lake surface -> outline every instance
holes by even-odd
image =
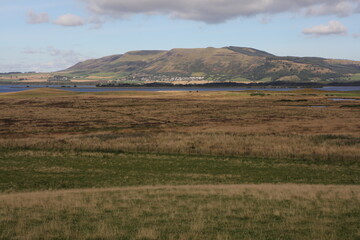
[[[308,107],[315,108],[326,108],[329,106],[323,105],[312,105],[314,106],[310,106]]]
[[[335,101],[358,101],[358,99],[348,98],[330,98],[330,100]]]
[[[222,88],[222,87],[207,88],[195,87],[183,87],[151,88],[147,88],[137,87],[133,88],[129,87],[109,87],[84,86],[72,87],[62,87],[59,85],[28,85],[0,85],[0,93],[13,92],[17,92],[37,88],[43,88],[47,87],[52,88],[72,91],[81,92],[93,92],[116,91],[240,91],[251,90],[274,91],[289,91],[303,88],[272,88],[266,87],[262,88],[258,87],[235,87],[231,88],[227,87]],[[316,89],[328,91],[360,91],[360,86],[349,86],[343,87],[336,86],[332,87],[316,88]]]

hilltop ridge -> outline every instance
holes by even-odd
[[[108,56],[97,59],[93,59],[78,63],[61,72],[75,74],[98,74],[102,73],[115,74],[125,77],[129,77],[133,79],[151,77],[155,78],[159,76],[180,77],[195,77],[210,81],[257,81],[263,82],[269,81],[310,82],[344,80],[354,80],[353,75],[360,74],[360,61],[330,59],[315,57],[310,57],[276,56],[270,53],[252,48],[231,46],[220,48],[200,48],[188,49],[176,48],[168,51],[164,50],[150,50],[132,51],[122,54]]]

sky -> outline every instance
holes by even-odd
[[[256,48],[281,56],[311,56],[341,59],[360,60],[360,0],[160,0],[0,0],[0,72],[51,72],[65,69],[83,60],[123,53],[134,50],[169,50],[175,48],[197,48],[235,46]]]

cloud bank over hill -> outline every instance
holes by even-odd
[[[287,0],[225,0],[221,1],[217,0],[179,0],[175,1],[161,0],[139,0],[135,1],[123,0],[78,0],[85,3],[88,9],[93,13],[100,15],[110,16],[116,18],[125,18],[135,14],[158,15],[167,15],[176,18],[198,21],[212,24],[225,22],[229,20],[241,17],[248,17],[263,14],[276,14],[289,12],[302,14],[308,16],[335,15],[339,17],[343,17],[351,15],[360,11],[360,0],[295,0],[291,1]]]
[[[12,62],[0,63],[0,72],[16,72],[20,71],[24,72],[31,71],[44,71],[48,72],[52,71],[56,71],[67,68],[77,63],[85,60],[90,58],[90,56],[85,55],[73,50],[60,49],[53,46],[46,46],[48,47],[38,49],[34,48],[25,48],[22,52],[25,57],[20,61],[16,63]],[[28,55],[35,56],[30,59],[38,59],[31,62],[26,61]],[[45,57],[48,60],[46,61],[41,60]]]

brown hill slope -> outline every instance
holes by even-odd
[[[279,57],[266,52],[250,48],[232,47],[226,47],[222,48],[175,49],[168,51],[136,51],[128,52],[122,55],[116,55],[85,61],[77,64],[64,71],[66,72],[83,74],[106,73],[113,73],[126,75],[143,74],[148,75],[191,76],[195,74],[213,79],[226,79],[245,78],[251,80],[261,80],[266,78],[271,80],[300,81],[329,80],[343,78],[356,73],[360,73],[360,62],[356,61],[327,59],[321,58],[283,57]]]

